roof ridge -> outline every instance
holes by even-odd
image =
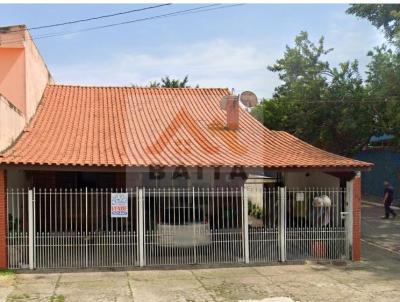
[[[225,87],[190,87],[180,88],[158,87],[153,87],[139,86],[135,87],[129,86],[122,86],[114,85],[116,86],[89,85],[67,84],[50,83],[48,86],[53,87],[60,87],[81,88],[88,88],[109,89],[136,89],[157,90],[167,90],[165,89],[172,90],[225,90],[229,92],[230,90],[229,88]]]

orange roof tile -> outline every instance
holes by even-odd
[[[173,89],[151,88],[101,87],[89,87],[54,85],[49,85],[45,91],[43,99],[33,120],[16,143],[0,157],[0,163],[7,164],[40,165],[134,166],[235,166],[281,168],[369,168],[370,164],[329,153],[312,146],[285,132],[268,130],[244,110],[240,111],[240,130],[232,131],[224,129],[226,112],[220,109],[219,102],[223,96],[229,94],[228,89]]]

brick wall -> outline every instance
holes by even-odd
[[[7,242],[6,238],[7,234],[7,210],[6,191],[7,183],[6,174],[6,170],[0,170],[0,269],[4,269],[8,267],[7,258]]]
[[[353,261],[361,261],[361,176],[357,175],[353,180],[353,235],[352,258]]]

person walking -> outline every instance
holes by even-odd
[[[388,181],[385,181],[384,184],[385,190],[384,188],[384,193],[383,202],[385,210],[385,216],[381,217],[384,219],[388,219],[390,216],[391,213],[394,219],[395,217],[397,216],[395,212],[391,207],[392,201],[393,203],[394,190],[393,188]]]

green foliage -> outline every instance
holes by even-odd
[[[249,201],[248,204],[248,215],[249,215],[258,219],[261,219],[263,215],[263,210],[258,206]]]
[[[400,129],[400,55],[399,50],[392,50],[384,45],[376,48],[368,54],[371,58],[371,60],[367,67],[366,91],[367,99],[371,102],[374,115],[375,128],[376,134],[393,134],[398,136]]]
[[[59,295],[53,294],[55,295],[50,296],[49,300],[52,302],[61,302],[65,301],[65,296],[63,295]]]
[[[164,76],[166,77],[161,78],[161,82],[157,81],[151,81],[147,86],[147,87],[158,88],[189,88],[192,87],[188,85],[188,76],[185,76],[182,80],[178,79],[172,79],[168,76]],[[141,87],[138,85],[132,85],[132,87]],[[196,88],[200,87],[196,84]]]
[[[0,270],[0,276],[11,276],[15,274],[16,273],[12,270],[6,269],[4,270]]]
[[[348,155],[360,150],[368,141],[373,132],[370,122],[371,118],[370,107],[365,101],[363,84],[358,69],[358,61],[340,63],[338,67],[331,67],[324,57],[334,49],[325,49],[323,36],[316,44],[310,41],[306,32],[301,32],[295,39],[294,47],[287,46],[283,58],[279,59],[274,65],[268,67],[272,72],[277,72],[283,84],[276,88],[272,99],[264,101],[253,109],[252,114],[268,128],[276,130],[285,130],[306,141],[321,148],[337,153]]]
[[[191,87],[187,85],[188,83],[188,76],[185,76],[183,80],[175,79],[171,79],[167,76],[163,78],[162,77],[161,82],[162,82],[161,87],[170,88],[184,88]]]
[[[8,214],[8,225],[9,233],[15,232],[16,233],[20,232],[21,226],[20,220],[18,218],[14,218],[12,214]]]
[[[372,25],[379,29],[383,30],[387,39],[391,41],[395,40],[399,38],[400,18],[400,4],[352,4],[347,10],[346,12],[355,16],[366,19],[371,22]]]

